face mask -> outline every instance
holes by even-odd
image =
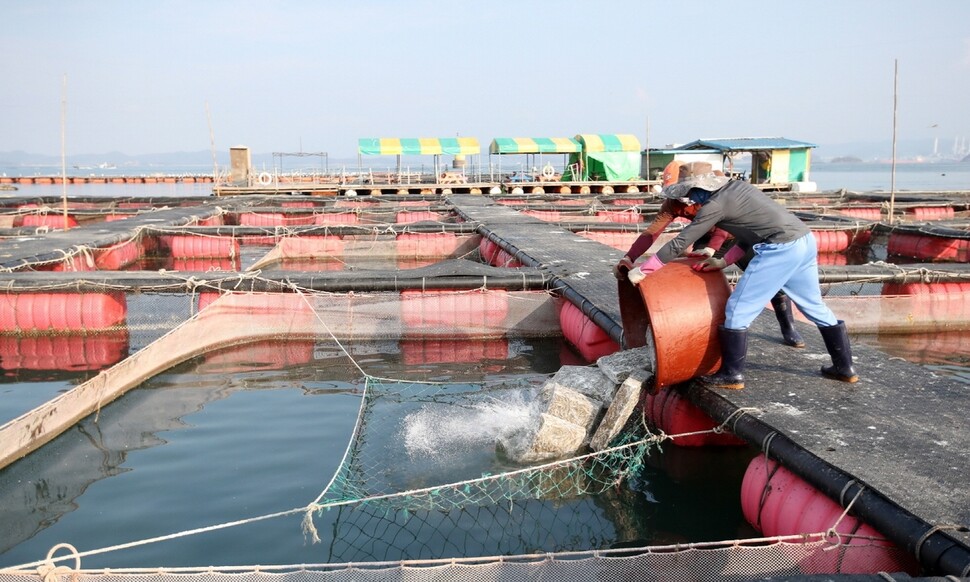
[[[711,193],[705,190],[698,188],[694,188],[690,190],[688,197],[694,203],[699,204],[703,204],[709,200]]]

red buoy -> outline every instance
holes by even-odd
[[[466,239],[454,233],[413,233],[407,232],[396,235],[396,244],[397,256],[399,260],[404,259],[433,258],[438,259],[452,256],[457,250],[462,242]]]
[[[820,253],[832,253],[845,251],[850,245],[852,238],[849,232],[845,231],[829,230],[816,230],[811,232],[816,240],[817,250]]]
[[[877,207],[849,207],[837,209],[837,212],[843,215],[867,220],[876,221],[881,220],[881,207],[875,206]]]
[[[46,227],[52,230],[71,228],[78,226],[78,222],[73,216],[69,215],[55,214],[52,213],[48,214],[30,214],[22,216],[20,222],[15,226],[32,227]]]
[[[38,331],[89,331],[102,330],[123,323],[126,315],[126,304],[124,292],[111,292],[109,293],[42,293],[0,294],[0,331],[9,332]]]
[[[144,250],[140,241],[135,239],[122,242],[103,249],[97,249],[94,253],[96,267],[101,270],[117,270],[137,262],[144,255]]]
[[[598,358],[618,352],[620,347],[603,329],[596,324],[576,306],[567,300],[560,300],[559,319],[564,338],[579,351],[583,358],[590,362],[595,362]]]
[[[646,417],[652,426],[671,436],[686,435],[671,440],[675,445],[684,447],[715,446],[738,446],[747,444],[744,440],[729,432],[715,433],[710,431],[719,425],[699,408],[689,401],[680,391],[666,386],[655,393],[647,392],[644,400],[643,407]]]
[[[447,290],[416,290],[401,290],[400,297],[401,320],[404,325],[403,336],[408,337],[465,337],[469,336],[484,337],[503,337],[507,331],[505,321],[509,311],[509,292],[505,290],[469,291]]]
[[[481,258],[484,263],[494,265],[494,262],[498,254],[501,249],[496,243],[487,237],[483,237],[480,242],[479,246],[479,250]]]
[[[751,460],[743,479],[741,493],[742,510],[747,522],[767,536],[780,536],[823,533],[834,527],[836,532],[842,535],[842,545],[828,552],[818,552],[800,565],[804,573],[875,573],[881,571],[892,572],[903,571],[914,575],[920,570],[912,556],[904,553],[876,530],[851,515],[845,515],[842,507],[777,462],[760,455]]]
[[[320,213],[315,215],[315,220],[314,224],[319,225],[357,224],[359,223],[360,217],[358,213],[354,212],[341,212],[339,213]]]
[[[443,220],[444,216],[440,213],[429,211],[401,211],[396,213],[395,222],[398,224],[405,224],[423,221],[428,221],[439,222]]]
[[[923,259],[966,262],[967,256],[968,240],[962,239],[943,237],[926,234],[915,234],[900,232],[892,232],[889,237],[887,245],[887,254]]]
[[[935,206],[933,207],[915,207],[907,209],[906,213],[909,218],[918,221],[930,221],[952,219],[955,215],[953,207],[949,206]]]
[[[217,236],[172,235],[168,240],[171,250],[171,255],[176,258],[230,257],[239,256],[240,250],[239,241],[233,237]]]
[[[278,226],[292,226],[311,225],[315,223],[315,219],[313,214],[292,214],[246,212],[239,215],[238,222],[241,226],[273,227]]]
[[[601,220],[605,222],[616,223],[638,223],[644,221],[642,216],[636,209],[632,210],[614,211],[616,210],[597,211],[596,216]]]
[[[240,270],[240,260],[238,256],[236,257],[180,257],[172,259],[172,269],[176,271],[199,271],[203,272],[214,271],[236,271]]]

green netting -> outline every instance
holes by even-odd
[[[475,507],[508,507],[533,500],[557,500],[594,496],[618,485],[628,475],[641,469],[647,452],[656,442],[638,429],[624,433],[613,447],[603,451],[528,467],[519,466],[506,459],[491,437],[495,434],[470,424],[460,454],[452,454],[446,449],[449,443],[436,442],[414,445],[414,438],[380,438],[368,431],[369,426],[425,427],[446,424],[450,418],[466,424],[468,419],[461,417],[462,412],[480,410],[483,417],[503,418],[502,402],[528,402],[534,387],[522,381],[495,385],[462,385],[445,388],[441,385],[368,378],[353,437],[342,462],[331,482],[309,508],[319,515],[336,507],[352,506],[362,510],[367,520],[380,519],[393,523],[400,519],[406,522],[409,515],[421,512],[424,521],[430,520],[428,513],[462,511]],[[309,512],[303,526],[315,542],[320,539]],[[520,409],[511,425],[532,423],[531,414]]]

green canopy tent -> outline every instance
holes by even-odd
[[[464,156],[480,154],[480,146],[477,138],[461,137],[455,138],[359,138],[358,143],[358,162],[361,166],[360,159],[362,155],[391,156],[396,156],[398,166],[397,170],[400,174],[401,155],[433,155],[435,176],[439,173],[438,155],[453,155],[458,159],[464,159]]]
[[[575,139],[582,145],[581,152],[570,154],[568,166],[562,177],[562,181],[618,181],[637,180],[640,176],[641,150],[640,142],[635,136],[627,134],[578,134]]]
[[[543,167],[542,160],[542,154],[562,154],[564,157],[581,151],[581,144],[573,138],[555,137],[551,138],[547,137],[518,137],[514,138],[495,138],[490,145],[489,155],[498,155],[523,154],[527,156],[526,166],[530,165],[529,161],[530,157],[534,162],[538,155],[538,167]],[[498,174],[502,176],[500,156],[499,161]],[[491,174],[492,164],[490,159],[489,165]],[[489,177],[494,180],[494,176]]]

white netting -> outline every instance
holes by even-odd
[[[892,564],[892,554],[883,562],[873,561],[869,543],[835,544],[821,533],[802,536],[596,551],[413,561],[267,566],[146,569],[115,569],[107,571],[88,571],[71,568],[81,563],[72,559],[59,567],[51,561],[29,570],[0,570],[0,582],[132,582],[215,582],[226,581],[259,582],[400,581],[545,580],[560,582],[573,580],[686,582],[700,580],[749,580],[767,576],[844,573],[875,573]]]

